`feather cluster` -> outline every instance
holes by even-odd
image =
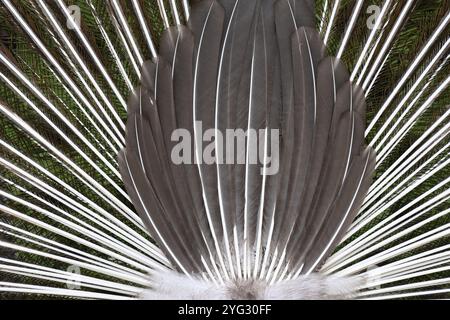
[[[207,0],[194,4],[187,28],[180,25],[168,29],[163,33],[158,57],[143,65],[141,84],[129,100],[126,147],[119,155],[121,171],[128,192],[138,212],[152,235],[180,275],[156,276],[154,292],[176,297],[181,284],[192,287],[192,299],[203,291],[212,297],[259,298],[309,298],[345,296],[355,290],[355,279],[334,281],[313,273],[339,242],[358,211],[370,185],[375,163],[375,153],[364,143],[365,103],[363,90],[350,82],[347,70],[336,58],[327,56],[325,47],[314,25],[314,1],[259,0],[250,1]],[[279,172],[273,175],[266,174],[267,163],[254,164],[247,161],[243,164],[205,163],[177,165],[171,161],[172,134],[176,129],[185,128],[194,138],[193,157],[198,159],[204,153],[196,142],[203,137],[194,125],[200,121],[204,129],[223,131],[227,129],[264,130],[278,129],[280,133]],[[245,155],[258,148],[247,134]],[[267,158],[273,147],[266,143],[263,152]]]
[[[316,0],[316,23],[328,52],[337,58],[329,57],[314,27],[313,2],[296,0],[156,0],[110,1],[82,0],[26,1],[0,0],[0,300],[54,297],[90,299],[251,299],[332,298],[385,299],[450,298],[450,231],[450,151],[450,58],[450,1],[435,0],[340,1]],[[228,162],[229,152],[220,153],[220,133],[229,128],[242,133],[236,164]],[[173,162],[170,153],[179,150],[168,136],[177,127],[178,137],[191,136],[191,149]],[[376,175],[358,212],[357,208],[371,177],[373,152],[362,144],[361,121],[367,123],[364,137],[377,154]],[[124,188],[117,156],[121,149],[122,171],[130,196]],[[202,150],[209,160],[187,165],[184,157],[201,161]],[[257,144],[244,131],[262,132]],[[366,120],[360,85],[364,92],[368,111]],[[129,114],[128,132],[125,136],[127,110]],[[142,80],[128,104],[127,99]],[[349,67],[350,77],[339,59]],[[368,161],[365,170],[361,159]]]

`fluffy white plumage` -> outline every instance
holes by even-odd
[[[231,281],[221,285],[216,284],[198,277],[194,277],[190,278],[185,275],[169,270],[154,273],[151,278],[152,288],[143,290],[138,297],[145,300],[323,300],[350,299],[355,297],[358,289],[364,285],[365,281],[363,277],[355,276],[351,277],[327,276],[320,274],[311,274],[306,276],[302,276],[294,280],[283,280],[270,285],[266,281],[254,280],[241,280]]]

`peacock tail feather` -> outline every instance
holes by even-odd
[[[449,112],[450,2],[443,0],[316,0],[179,0],[78,0],[73,3],[62,0],[0,0],[0,294],[1,298],[175,299],[289,299],[350,298],[369,299],[448,298],[450,293],[450,201]],[[193,139],[191,158],[200,159],[198,121],[215,133],[230,128],[262,130],[264,159],[277,148],[266,147],[273,129],[280,129],[280,171],[270,176],[264,164],[249,164],[255,142],[247,137],[242,164],[198,163],[178,165],[170,161],[174,129],[183,128]],[[225,156],[215,151],[214,159]]]

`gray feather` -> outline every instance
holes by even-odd
[[[189,27],[194,35],[193,92],[193,118],[197,121],[201,121],[203,125],[203,130],[213,129],[215,116],[215,93],[217,81],[217,77],[221,37],[224,25],[224,8],[216,1],[201,1],[193,6],[192,10],[192,14],[189,21]],[[220,240],[223,236],[217,187],[217,178],[215,165],[200,164],[199,169],[206,209],[210,216],[210,224],[211,230]],[[193,139],[201,139],[202,132],[197,132]],[[197,157],[197,161],[202,156],[201,153]]]
[[[348,177],[345,182],[340,195],[330,213],[330,217],[327,221],[321,228],[320,232],[313,243],[305,260],[304,272],[311,272],[324,261],[328,255],[332,253],[336,246],[341,240],[357,213],[363,201],[369,187],[372,181],[372,175],[375,165],[375,153],[369,146],[361,155],[356,158],[350,169]]]

